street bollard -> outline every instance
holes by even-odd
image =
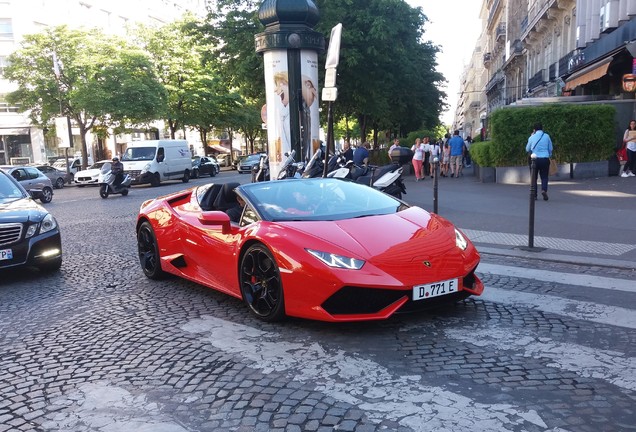
[[[439,169],[438,171],[439,163],[438,165],[439,160],[436,156],[433,160],[434,180],[434,186],[433,191],[434,189],[433,204],[434,210],[432,211],[436,214],[438,214],[438,187]]]
[[[531,182],[530,191],[529,214],[529,221],[528,244],[528,248],[534,248],[534,226],[535,206],[535,202],[537,194],[537,171],[536,160],[537,156],[533,153],[531,156]]]

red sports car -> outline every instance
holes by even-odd
[[[472,243],[447,220],[401,201],[367,186],[332,178],[279,180],[241,185],[237,183],[208,184],[144,202],[141,207],[137,223],[138,250],[141,267],[148,278],[157,279],[173,274],[243,299],[252,313],[266,321],[280,320],[284,315],[327,321],[383,320],[397,312],[417,310],[434,304],[457,301],[483,292],[483,284],[475,274],[480,258]]]

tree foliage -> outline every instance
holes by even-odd
[[[6,96],[10,102],[20,104],[23,110],[28,111],[31,119],[34,123],[43,127],[51,124],[54,118],[62,115],[71,117],[79,129],[82,146],[83,166],[87,165],[86,133],[94,127],[116,127],[126,123],[139,123],[152,120],[161,114],[165,94],[162,87],[157,81],[147,55],[123,40],[112,36],[107,36],[98,31],[71,30],[64,26],[47,29],[40,33],[25,36],[20,48],[9,57],[9,65],[5,70],[5,78],[17,84],[18,89]]]

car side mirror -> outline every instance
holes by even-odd
[[[225,212],[219,211],[205,211],[201,213],[198,220],[202,224],[208,226],[219,226],[223,233],[229,233],[231,225],[229,216]]]

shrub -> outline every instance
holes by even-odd
[[[608,159],[614,152],[615,108],[611,106],[598,104],[590,105],[560,104],[547,105],[527,107],[504,107],[493,112],[490,119],[490,125],[492,133],[492,140],[488,151],[478,149],[478,153],[484,151],[489,156],[478,156],[475,160],[482,166],[518,166],[527,164],[526,144],[534,123],[542,122],[543,130],[551,136],[554,146],[553,157],[559,162],[590,162]],[[480,161],[481,157],[492,165],[485,164]],[[475,144],[471,148],[471,156],[475,157],[473,151]]]
[[[486,167],[487,166],[495,166],[492,158],[491,153],[492,141],[485,141],[481,142],[476,142],[471,145],[470,149],[470,153],[471,159],[475,161],[478,165]]]

